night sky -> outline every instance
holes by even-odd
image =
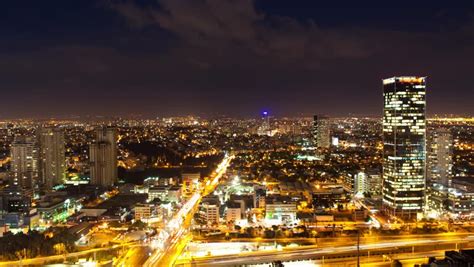
[[[428,114],[474,115],[474,10],[472,1],[456,1],[458,8],[441,6],[451,1],[426,1],[417,5],[396,1],[403,7],[363,6],[317,6],[318,1],[240,0],[205,0],[93,1],[89,0],[33,1],[0,1],[0,83],[1,93],[0,119],[26,117],[67,117],[73,115],[93,115],[122,116],[141,114],[147,117],[194,114],[207,117],[220,115],[256,117],[263,108],[278,116],[310,115],[317,112],[332,115],[382,115],[382,78],[400,75],[428,76]]]

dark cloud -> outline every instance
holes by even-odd
[[[268,1],[266,6],[261,6],[264,1],[202,0],[118,1],[108,0],[98,7],[77,5],[70,9],[67,4],[50,7],[58,17],[42,15],[37,29],[30,20],[27,27],[31,32],[0,31],[0,74],[0,87],[8,90],[10,101],[1,107],[0,116],[27,116],[63,114],[90,114],[125,115],[133,112],[151,115],[202,114],[254,115],[265,106],[280,115],[323,113],[342,115],[351,113],[381,115],[381,79],[388,76],[401,75],[424,75],[429,77],[429,113],[474,113],[470,100],[474,97],[471,85],[474,81],[474,30],[472,19],[460,20],[462,10],[442,9],[433,10],[431,21],[426,10],[410,10],[410,14],[405,14],[405,9],[336,9],[330,10],[310,7],[307,12],[281,7],[278,13],[271,5],[279,6],[282,1]],[[388,11],[387,18],[378,15]],[[417,19],[418,14],[425,14],[421,19]],[[12,25],[18,19],[11,17]],[[329,23],[332,19],[339,23]],[[285,2],[282,7],[291,5]]]
[[[129,23],[129,25],[135,28],[142,28],[146,26],[154,24],[155,21],[152,12],[145,8],[140,7],[131,2],[104,2],[104,6],[112,8],[121,14]]]
[[[292,97],[305,103],[291,109],[306,112],[317,109],[328,110],[336,104],[340,105],[337,110],[325,111],[330,113],[350,110],[355,113],[377,113],[382,102],[376,102],[380,96],[380,79],[395,75],[428,75],[433,91],[429,92],[436,105],[430,105],[432,113],[444,111],[448,100],[457,101],[458,96],[446,89],[454,79],[462,79],[459,91],[463,94],[469,94],[468,82],[474,82],[471,74],[474,67],[471,58],[474,54],[472,22],[446,31],[446,26],[436,30],[401,30],[352,26],[325,28],[321,27],[312,19],[300,19],[279,15],[272,15],[255,9],[254,1],[249,0],[243,1],[221,0],[191,1],[161,0],[158,6],[130,7],[142,11],[134,13],[136,17],[125,16],[132,24],[145,18],[155,21],[152,25],[173,33],[179,40],[170,52],[174,59],[182,59],[184,64],[207,70],[223,80],[214,77],[212,82],[190,85],[195,87],[199,85],[227,89],[230,95],[240,95],[230,90],[237,88],[249,94],[257,89],[260,94],[269,97],[265,101],[276,103],[282,109],[290,104],[281,103],[275,96]],[[436,14],[436,20],[446,15],[446,9]],[[180,72],[187,78],[191,72]],[[465,111],[472,112],[472,108],[466,106]],[[111,7],[122,13],[113,3]],[[455,73],[448,66],[456,68]],[[307,99],[312,99],[313,103],[308,103]],[[350,99],[359,99],[355,103]]]
[[[249,0],[240,1],[224,0],[188,1],[162,0],[159,7],[141,7],[128,3],[111,3],[110,7],[116,10],[121,14],[133,25],[145,25],[144,20],[148,26],[153,18],[156,25],[175,34],[182,41],[181,46],[189,46],[201,48],[219,56],[223,54],[231,54],[237,50],[245,51],[257,57],[265,57],[272,60],[295,61],[304,66],[316,66],[320,60],[330,58],[358,58],[366,56],[371,52],[367,44],[353,36],[349,32],[324,30],[320,28],[311,20],[302,23],[293,18],[278,16],[271,16],[256,11],[253,1]]]

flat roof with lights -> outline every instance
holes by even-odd
[[[389,84],[397,82],[404,83],[413,83],[417,84],[424,83],[427,77],[413,76],[399,76],[397,77],[393,77],[385,79],[383,79],[383,84]]]

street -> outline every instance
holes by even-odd
[[[193,217],[202,198],[210,193],[215,189],[219,182],[219,180],[225,173],[233,157],[233,156],[226,154],[222,162],[218,166],[214,174],[210,179],[210,182],[205,185],[201,192],[195,192],[192,196],[168,224],[165,230],[167,234],[162,234],[152,242],[156,248],[152,254],[142,266],[168,266],[172,265],[174,260],[178,257],[187,242],[185,237]]]

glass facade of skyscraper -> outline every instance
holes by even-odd
[[[425,184],[425,146],[426,124],[425,112],[426,102],[426,77],[394,77],[383,80],[384,100],[383,133],[384,144],[383,177],[383,198],[384,210],[388,213],[399,217],[412,219],[416,218],[416,214],[423,211]]]

